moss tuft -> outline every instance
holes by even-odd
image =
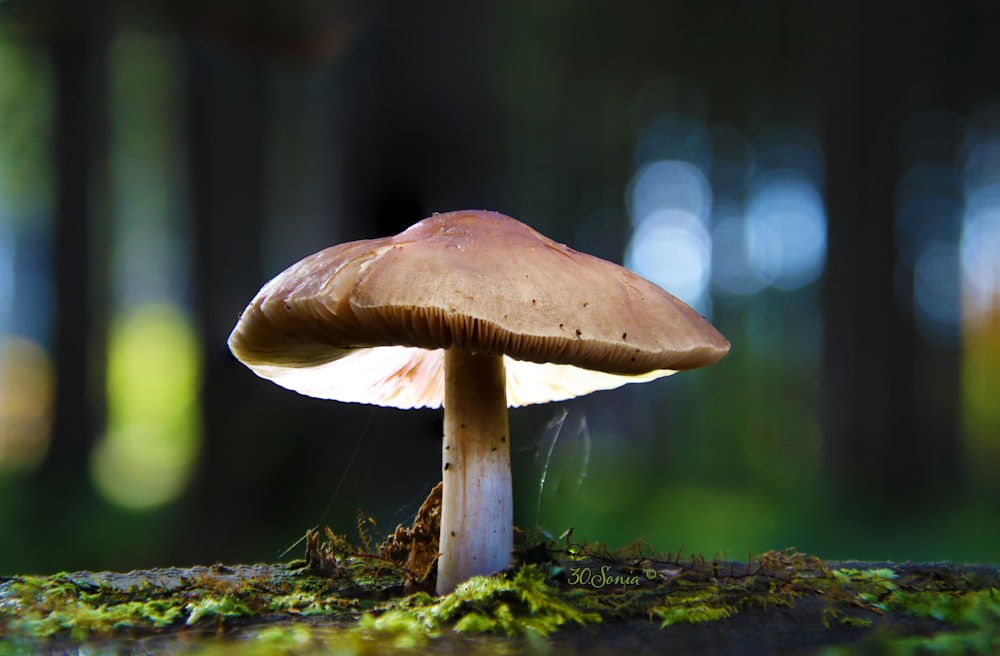
[[[649,611],[650,615],[661,620],[660,628],[678,624],[690,624],[725,619],[733,615],[738,610],[733,606],[725,603],[717,588],[709,585],[705,590],[684,594],[676,594],[667,596],[663,603],[650,606]]]
[[[379,613],[361,617],[360,627],[378,631],[400,633],[420,632],[433,637],[448,627],[459,633],[502,633],[510,636],[535,635],[546,636],[569,622],[581,625],[602,621],[599,614],[583,610],[572,603],[568,594],[547,583],[545,573],[535,566],[529,565],[517,570],[510,576],[475,577],[458,586],[454,592],[438,600],[424,594],[410,596],[400,603],[392,603]]]

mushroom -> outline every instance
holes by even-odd
[[[344,243],[303,258],[266,284],[242,313],[227,342],[234,355],[258,375],[288,389],[313,397],[404,408],[444,406],[443,489],[437,592],[444,595],[471,576],[498,572],[511,561],[513,516],[507,407],[568,399],[711,364],[726,356],[730,343],[703,318],[671,294],[619,265],[573,250],[504,215],[484,210],[435,214],[395,236]]]

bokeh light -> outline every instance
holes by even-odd
[[[54,369],[47,348],[51,295],[48,253],[50,192],[50,165],[51,69],[42,48],[0,39],[0,474],[34,471],[41,465],[49,446],[54,400]]]
[[[630,213],[634,225],[639,226],[653,214],[663,210],[675,210],[703,221],[711,209],[712,192],[701,169],[693,164],[680,160],[659,160],[645,166],[636,174],[629,193]]]
[[[200,410],[196,393],[200,376],[200,350],[190,316],[184,311],[190,274],[186,239],[183,171],[179,168],[182,128],[178,121],[182,99],[176,91],[181,86],[182,72],[177,41],[160,36],[128,32],[118,35],[111,48],[112,80],[111,107],[112,120],[111,165],[113,212],[111,247],[113,324],[108,339],[107,390],[107,432],[94,448],[91,463],[92,479],[103,497],[117,505],[133,509],[149,509],[169,503],[181,494],[192,473],[201,445]]]
[[[49,356],[40,345],[26,338],[11,335],[0,338],[0,474],[18,471],[31,471],[40,465],[48,448],[52,418],[53,392],[53,371]]]
[[[814,282],[822,272],[826,250],[826,219],[822,198],[816,184],[797,171],[777,170],[765,172],[755,181],[746,218],[746,237],[749,262],[754,273],[763,283],[782,290],[794,290]]]
[[[8,226],[0,221],[0,335],[8,332],[12,328],[8,324],[12,309],[15,289],[15,262],[14,241],[12,232]]]
[[[826,214],[822,193],[823,162],[818,140],[810,130],[794,124],[772,125],[758,132],[754,149],[738,130],[725,126],[708,128],[689,115],[658,117],[640,135],[637,160],[643,162],[628,187],[627,200],[634,231],[626,252],[626,265],[668,290],[707,316],[711,309],[710,293],[713,289],[728,297],[753,295],[768,287],[784,291],[797,290],[818,280],[826,260]],[[678,157],[649,161],[651,154]]]
[[[41,47],[0,39],[0,337],[16,333],[45,346],[48,338],[50,307],[49,217],[52,201],[50,124],[52,109],[51,86],[52,74],[49,61]]]
[[[968,458],[971,468],[986,480],[995,480],[996,469],[1000,462],[1000,405],[996,397],[1000,382],[1000,104],[985,108],[973,116],[959,160],[964,206],[958,252],[961,276],[963,424],[972,448]]]
[[[711,156],[711,138],[710,133],[701,120],[695,116],[681,113],[672,113],[655,116],[643,130],[637,145],[636,159],[640,167],[660,161],[677,161],[690,162],[701,170],[706,167]]]
[[[974,190],[968,199],[961,242],[961,262],[963,289],[968,306],[967,319],[974,324],[978,324],[996,307],[998,293],[1000,289],[1000,184],[994,183],[988,187]]]
[[[930,243],[922,248],[914,265],[913,278],[913,309],[925,330],[950,339],[957,336],[960,320],[960,304],[959,299],[960,277],[959,256],[958,249],[950,242]]]
[[[741,207],[727,206],[717,207],[715,213],[716,223],[712,233],[714,251],[712,279],[715,289],[723,295],[732,297],[749,296],[762,290],[766,285],[765,281],[756,275],[751,261],[745,217]]]
[[[975,325],[981,322],[997,307],[1000,294],[1000,121],[997,122],[996,133],[973,137],[968,145],[962,169],[964,173],[964,210],[960,248],[963,294],[967,304],[966,320]]]
[[[182,128],[177,118],[183,100],[180,96],[181,76],[178,45],[174,40],[143,34],[124,33],[118,36],[111,51],[112,71],[112,130],[111,153],[113,227],[111,257],[113,306],[117,309],[126,309],[152,301],[182,302],[186,294],[189,266],[184,219],[186,182],[180,167]]]
[[[705,224],[711,205],[711,190],[703,173],[695,165],[677,160],[664,160],[649,164],[638,172],[630,190],[631,215],[635,230],[626,255],[626,265],[641,275],[670,291],[693,307],[705,312],[711,265],[711,241]]]
[[[898,258],[897,298],[901,305],[912,311],[921,332],[930,343],[948,348],[957,346],[961,323],[959,239],[961,230],[962,200],[955,168],[955,158],[960,145],[962,121],[958,116],[942,112],[926,111],[914,115],[904,125],[900,139],[902,171],[896,191],[896,239]]]
[[[198,407],[196,400],[200,374],[198,343],[188,318],[175,307],[160,304],[139,307],[114,324],[110,336],[107,374],[108,430],[94,451],[90,469],[96,486],[107,499],[120,506],[136,509],[147,509],[172,501],[181,493],[193,470],[201,439]]]

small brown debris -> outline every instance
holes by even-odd
[[[312,574],[333,578],[340,573],[341,568],[336,555],[337,547],[343,545],[343,539],[337,537],[329,527],[325,527],[326,540],[320,544],[320,531],[313,529],[306,530],[306,571]]]
[[[419,509],[411,527],[407,529],[400,524],[379,548],[379,554],[399,565],[408,574],[405,586],[407,593],[420,590],[433,591],[436,577],[436,565],[439,549],[440,515],[443,484],[437,483]]]

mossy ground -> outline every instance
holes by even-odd
[[[648,636],[650,654],[684,633],[681,626],[714,623],[720,636],[741,618],[819,608],[810,620],[795,619],[797,629],[828,645],[829,654],[851,653],[860,646],[883,653],[1000,653],[1000,571],[987,566],[833,563],[791,551],[770,552],[738,562],[672,554],[656,554],[640,545],[613,552],[597,545],[539,542],[521,549],[517,566],[499,575],[472,579],[445,598],[427,594],[427,575],[407,568],[413,561],[397,539],[395,559],[384,556],[387,550],[355,549],[328,531],[324,540],[310,533],[307,560],[275,565],[197,567],[125,573],[62,573],[51,576],[18,576],[0,580],[0,654],[62,650],[84,643],[113,651],[125,644],[151,653],[308,653],[320,651],[355,654],[423,651],[432,646],[439,653],[602,652],[602,636],[637,630]]]

